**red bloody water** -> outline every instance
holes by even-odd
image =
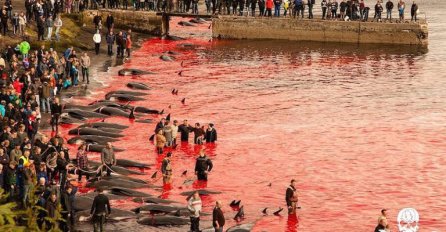
[[[125,84],[130,81],[144,82],[151,86],[147,100],[131,104],[164,110],[178,120],[188,119],[190,123],[215,123],[219,136],[217,144],[204,146],[215,166],[207,184],[195,183],[191,186],[184,186],[183,181],[192,176],[196,155],[201,146],[183,144],[173,151],[174,182],[161,193],[162,197],[184,202],[181,192],[204,187],[224,193],[203,198],[205,212],[211,212],[215,200],[221,200],[227,204],[234,199],[241,199],[247,216],[242,223],[256,223],[254,231],[371,231],[376,225],[380,209],[387,208],[392,229],[396,231],[396,217],[399,210],[405,207],[415,207],[421,214],[420,231],[445,231],[446,183],[444,179],[446,160],[443,153],[446,148],[445,135],[445,81],[435,64],[435,59],[412,50],[389,47],[361,47],[342,45],[310,44],[282,41],[218,41],[208,42],[206,24],[187,30],[176,26],[175,22],[171,24],[172,31],[184,36],[190,32],[199,35],[184,41],[166,41],[152,38],[123,66],[151,71],[157,74],[132,77],[119,77],[115,75],[120,68],[114,68],[101,78],[111,84],[88,98],[75,101],[85,104],[101,97],[110,90],[126,89]],[[148,141],[160,116],[145,116],[155,120],[150,124],[131,122],[122,118],[110,118],[105,121],[130,125],[125,138],[113,145],[128,149],[117,157],[157,164],[141,178],[148,180],[155,169],[159,169],[163,156],[158,156],[152,143]],[[288,217],[284,211],[281,216],[272,216],[272,211],[285,206],[284,195],[286,188],[292,178],[296,179],[300,196],[298,218]],[[158,57],[167,50],[180,53],[173,62],[162,61]],[[225,209],[228,226],[237,224],[231,218],[236,214],[228,205]],[[197,49],[181,49],[178,44],[193,43]],[[131,208],[136,204],[127,202],[114,202],[125,208]],[[269,207],[269,216],[263,216],[261,212],[264,207]],[[173,87],[179,90],[178,96],[170,94]],[[188,170],[188,177],[180,177],[183,170]],[[181,98],[186,98],[186,105],[181,104]]]

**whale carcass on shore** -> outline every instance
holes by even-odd
[[[75,144],[79,142],[79,141],[86,142],[95,143],[99,144],[104,145],[108,142],[114,142],[118,141],[118,139],[110,137],[95,135],[81,135],[68,139],[68,144]]]
[[[62,111],[64,112],[62,113],[66,113],[70,116],[78,119],[87,118],[105,118],[109,116],[102,114],[91,111],[78,109],[66,109]]]
[[[116,195],[132,197],[150,197],[151,195],[146,193],[140,192],[132,189],[120,187],[112,187],[107,190],[107,191],[112,194]]]
[[[128,84],[127,82],[127,87],[134,89],[144,90],[148,90],[150,89],[149,86],[145,85],[147,84],[136,82],[129,82]]]
[[[134,161],[125,159],[117,159],[117,165],[119,166],[126,167],[130,167],[145,168],[149,168],[151,165]]]
[[[147,204],[149,205],[144,205],[131,210],[132,211],[138,214],[144,212],[148,212],[152,214],[165,214],[178,211],[179,210],[187,210],[187,208],[185,207],[180,207],[169,205],[151,204]]]
[[[162,111],[150,109],[145,107],[137,106],[135,106],[134,111],[139,113],[154,114],[161,114]]]
[[[116,174],[127,175],[133,175],[131,174],[138,175],[144,175],[144,173],[139,172],[122,167],[121,166],[113,165],[111,168],[112,171],[118,173]],[[101,166],[102,164],[98,162],[92,161],[89,160],[89,164],[95,168],[97,168]]]
[[[98,188],[107,189],[115,187],[130,188],[146,188],[150,187],[148,184],[140,183],[126,180],[122,179],[112,179],[108,180],[101,180],[92,182],[88,182],[85,187],[93,187]]]
[[[136,218],[136,216],[133,212],[119,209],[117,208],[111,208],[111,213],[107,216],[107,220],[115,221],[119,221],[134,218]],[[91,219],[90,210],[88,209],[89,210],[85,210],[77,212],[76,215],[77,221],[81,222],[90,221]]]
[[[85,127],[102,128],[109,128],[120,129],[122,130],[128,128],[128,126],[118,124],[114,123],[99,122],[96,122],[92,123],[86,123],[79,126],[80,127]]]
[[[121,101],[140,101],[145,100],[144,98],[127,94],[111,94],[105,97],[108,101],[109,99],[114,98]]]
[[[105,96],[113,94],[126,94],[134,96],[144,96],[149,94],[147,93],[135,91],[119,90],[114,90],[116,91],[111,91],[106,94]]]
[[[140,70],[138,69],[122,69],[118,71],[118,75],[121,76],[128,76],[139,75],[154,74],[153,72]]]
[[[199,190],[195,190],[201,195],[208,195],[217,194],[221,194],[221,192],[217,191],[207,190],[201,189]],[[184,196],[190,196],[196,192],[194,191],[185,191],[187,192],[182,192],[181,195]]]
[[[83,127],[79,127],[81,128],[76,128],[69,130],[68,134],[69,133],[71,135],[96,135],[109,137],[116,138],[120,137],[124,137],[125,136],[118,133],[114,133],[101,130],[102,129]]]
[[[145,197],[143,198],[134,198],[133,201],[137,203],[145,203],[160,204],[164,204],[179,203],[177,202],[160,198],[154,197]]]
[[[227,231],[228,232],[250,232],[252,229],[254,225],[255,224],[240,224],[242,225],[237,225],[229,228]]]
[[[186,218],[179,217],[173,216],[159,215],[155,215],[155,216],[139,218],[137,222],[140,224],[152,226],[176,226],[187,225],[190,223],[190,219]]]
[[[87,143],[87,151],[94,152],[102,152],[102,151],[105,147],[105,145],[95,144]],[[117,148],[113,146],[113,151],[116,152],[120,152],[125,151],[125,149]]]
[[[133,113],[133,109],[131,112],[127,112],[118,108],[112,107],[103,106],[97,110],[97,112],[111,116],[120,116],[125,117],[130,119],[134,119],[135,117]]]

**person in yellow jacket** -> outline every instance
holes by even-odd
[[[289,0],[284,0],[283,5],[284,11],[284,15],[286,18],[287,14],[289,8],[290,2]]]
[[[26,168],[27,167],[30,165],[29,155],[30,157],[30,150],[26,149],[25,149],[22,156],[20,156],[19,160],[23,160],[23,164]]]

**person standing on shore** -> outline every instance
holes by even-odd
[[[101,155],[101,159],[102,165],[104,165],[106,169],[107,175],[108,176],[110,176],[112,169],[111,171],[111,166],[116,165],[117,160],[116,160],[112,145],[110,142],[107,142],[106,147],[102,149]]]
[[[268,17],[272,17],[272,10],[273,4],[273,0],[266,0],[266,9],[267,15]]]
[[[127,58],[130,58],[131,56],[132,43],[131,36],[130,34],[127,34],[126,47],[127,54]]]
[[[114,18],[111,14],[110,12],[106,19],[106,25],[109,33],[110,31],[111,33],[112,28],[113,30],[114,24]]]
[[[119,58],[117,57],[122,57],[123,55],[123,49],[124,51],[123,42],[123,35],[122,31],[121,31],[117,33],[115,37],[116,39],[117,50],[115,51],[117,52],[116,57]]]
[[[85,52],[81,58],[81,63],[82,79],[83,77],[82,82],[85,82],[85,78],[86,76],[87,84],[89,84],[89,70],[91,63],[90,58],[86,52]]]
[[[56,28],[55,33],[56,41],[59,41],[60,39],[60,30],[63,24],[62,19],[61,21],[61,17],[62,16],[58,15],[54,23],[54,27]]]
[[[399,18],[400,22],[404,21],[404,14],[405,8],[405,4],[404,0],[400,0],[398,4]]]
[[[91,209],[90,214],[92,217],[93,222],[94,226],[94,232],[102,232],[104,231],[104,227],[106,216],[110,214],[111,213],[111,209],[108,197],[107,196],[103,194],[103,189],[101,188],[97,188],[98,194],[94,199]]]
[[[411,7],[411,21],[415,21],[416,23],[417,19],[418,9],[418,5],[414,2],[416,1],[414,1]]]
[[[322,18],[323,20],[326,19],[327,9],[328,3],[327,5],[327,0],[322,0],[321,2],[322,14]]]
[[[200,215],[202,208],[202,202],[200,197],[198,191],[195,191],[193,195],[188,201],[188,209],[190,213],[190,218],[191,224],[190,231],[193,232],[200,232],[199,225],[200,219]]]
[[[213,165],[212,161],[207,157],[204,151],[204,149],[203,148],[200,152],[199,156],[196,160],[195,169],[195,174],[197,175],[197,179],[200,180],[207,181],[208,179],[208,173],[212,171]]]
[[[292,178],[290,186],[287,188],[286,193],[286,202],[288,209],[288,214],[295,214],[298,200],[298,196],[297,191],[295,187],[295,180],[293,179]]]
[[[95,54],[98,55],[100,50],[101,37],[101,33],[100,35],[99,30],[97,30],[95,34],[93,36],[93,41],[95,45]]]
[[[333,0],[333,1],[331,5],[331,16],[332,20],[337,20],[337,12],[339,4],[338,4],[337,0]]]
[[[88,158],[86,150],[86,144],[84,143],[79,146],[78,151],[76,156],[77,160],[78,176],[78,182],[81,182],[83,174],[84,176],[85,174],[87,182],[89,178],[88,167]]]
[[[394,6],[393,2],[391,0],[388,0],[387,4],[386,2],[386,10],[387,14],[386,19],[390,20],[388,19],[390,19],[391,22],[392,20],[392,13]]]
[[[276,17],[280,17],[280,9],[282,4],[282,0],[274,0],[274,16]]]
[[[22,11],[19,16],[19,34],[20,36],[24,36],[25,30],[26,25],[27,21],[25,14]]]
[[[52,36],[52,31],[54,24],[53,18],[51,16],[50,14],[50,16],[46,18],[46,22],[45,22],[47,29],[47,36],[46,40],[50,41]]]
[[[109,31],[108,36],[107,34],[106,40],[108,48],[108,55],[111,56],[113,55],[113,45],[115,41],[115,34],[114,36],[113,31]]]
[[[59,98],[55,98],[53,103],[51,105],[51,121],[52,131],[54,131],[58,132],[58,125],[60,116],[62,113],[62,106],[59,101]],[[54,129],[55,128],[57,129]]]
[[[223,232],[223,230],[225,223],[225,218],[222,210],[221,209],[222,205],[221,201],[216,201],[216,204],[213,210],[213,215],[212,219],[213,225],[215,232]]]
[[[258,0],[259,10],[259,16],[261,17],[265,16],[265,0]],[[231,6],[227,7],[230,8],[230,7]]]
[[[315,0],[308,0],[308,8],[309,14],[308,19],[313,19],[313,7],[315,3]]]

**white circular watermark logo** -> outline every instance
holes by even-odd
[[[418,224],[419,220],[419,215],[417,211],[413,208],[403,208],[399,213],[397,219],[399,232],[417,232],[419,228]]]

